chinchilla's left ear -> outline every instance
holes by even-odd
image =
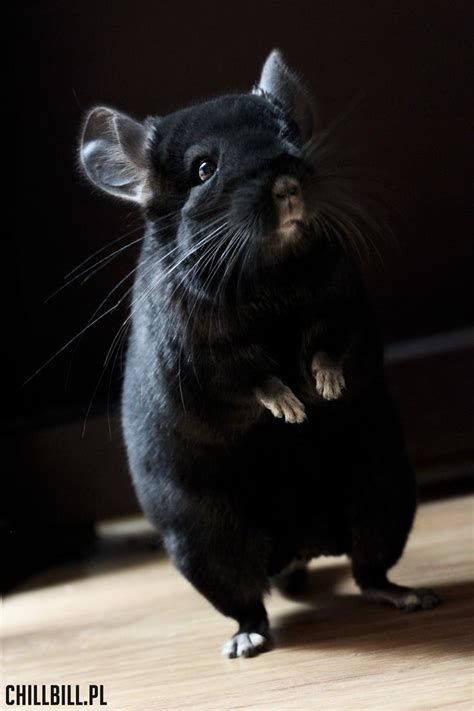
[[[87,176],[97,187],[112,195],[141,204],[145,203],[148,196],[147,174],[145,157],[146,127],[124,114],[106,107],[97,107],[87,114],[83,130],[80,148],[80,160]]]
[[[260,79],[254,93],[267,93],[275,97],[284,107],[299,128],[302,143],[310,139],[315,129],[315,116],[313,107],[308,93],[298,77],[287,65],[279,49],[274,49],[267,58],[263,67]]]

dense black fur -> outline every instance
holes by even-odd
[[[406,607],[431,606],[429,595],[406,599],[408,591],[386,582],[386,572],[402,554],[415,512],[415,485],[398,418],[385,386],[380,339],[348,232],[364,229],[355,213],[319,210],[323,182],[316,155],[281,98],[260,94],[224,97],[148,122],[145,155],[148,197],[143,201],[147,227],[134,289],[133,314],[123,395],[123,424],[133,481],[143,509],[159,530],[175,565],[219,611],[238,620],[239,631],[269,636],[263,599],[271,579],[295,559],[346,554],[351,558],[355,578],[362,589]],[[299,180],[308,216],[288,245],[275,237],[277,225],[270,187],[281,173]],[[255,391],[270,375],[280,378],[305,406],[307,419],[300,424],[289,424],[276,418],[255,398]],[[310,359],[319,350],[343,368],[346,387],[339,399],[327,401],[317,393]],[[198,263],[202,250],[186,256],[206,234],[219,227],[219,218],[230,223],[210,241],[211,257]],[[205,156],[219,167],[215,176],[201,186],[196,178],[196,164]],[[229,656],[259,652],[251,645],[230,648]],[[225,249],[240,227],[243,234],[234,251]]]

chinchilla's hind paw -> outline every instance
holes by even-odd
[[[370,588],[363,590],[364,596],[378,602],[383,602],[391,604],[398,609],[408,612],[413,612],[419,610],[428,610],[433,608],[442,602],[441,598],[432,590],[427,588],[410,588],[389,583],[381,588]]]
[[[441,603],[441,599],[433,590],[425,588],[416,588],[410,590],[402,596],[400,598],[395,604],[397,608],[410,612],[418,610],[429,610]]]
[[[224,644],[222,651],[222,655],[228,658],[247,657],[253,657],[269,649],[271,645],[271,641],[269,635],[265,636],[257,632],[239,632]]]

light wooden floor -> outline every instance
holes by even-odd
[[[357,594],[344,559],[329,559],[315,562],[312,577],[313,594],[303,602],[288,601],[275,592],[267,603],[277,648],[257,658],[229,660],[220,657],[220,645],[234,630],[234,623],[216,613],[162,557],[150,552],[133,557],[114,557],[57,571],[46,586],[25,589],[4,600],[4,661],[5,683],[104,684],[108,708],[114,711],[173,709],[298,709],[303,710],[398,709],[472,709],[473,634],[473,500],[462,498],[422,505],[403,561],[392,572],[397,582],[433,587],[444,597],[444,605],[431,611],[408,614],[363,601]]]

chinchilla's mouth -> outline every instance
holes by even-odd
[[[299,227],[303,226],[303,220],[299,218],[288,218],[284,220],[279,225],[280,229],[290,228],[292,227],[299,226]]]
[[[276,233],[280,240],[284,243],[293,242],[300,239],[303,233],[304,221],[296,218],[287,219],[278,226]]]
[[[277,229],[278,233],[285,238],[290,238],[297,235],[301,234],[302,229],[304,225],[304,221],[300,218],[287,218],[280,223]]]

